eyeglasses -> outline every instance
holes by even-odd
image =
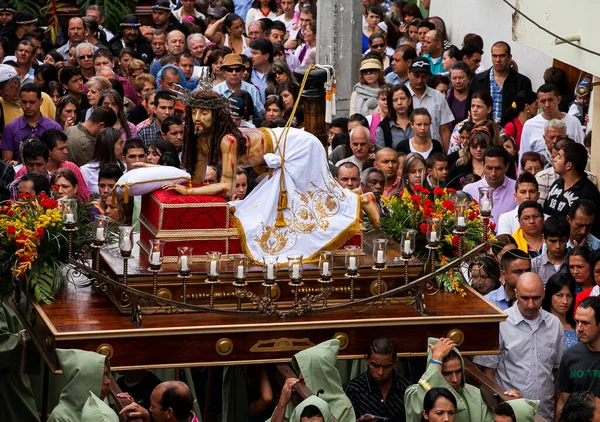
[[[377,69],[366,69],[361,72],[364,74],[372,74],[379,73],[379,70]]]
[[[520,220],[525,222],[534,221],[542,217],[542,215],[540,214],[533,214],[535,215],[521,217],[521,219]]]
[[[385,44],[373,44],[375,45],[371,45],[371,49],[377,49],[385,47]]]
[[[243,69],[239,67],[234,67],[236,68],[223,68],[223,70],[229,73],[240,73],[244,70]]]
[[[274,76],[275,74],[277,75],[281,75],[285,73],[284,71],[280,70],[274,70],[273,72]]]
[[[85,59],[91,59],[95,56],[92,54],[88,55],[82,55],[78,56],[78,59],[82,60]]]
[[[473,144],[472,143],[471,148],[476,149],[486,149],[488,145],[486,144],[488,143],[482,143],[480,144]]]

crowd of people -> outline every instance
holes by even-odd
[[[289,408],[295,378],[288,381],[278,397],[261,386],[249,420],[265,420],[330,421],[330,413],[339,421],[530,421],[536,412],[550,421],[596,421],[600,408],[600,244],[600,198],[596,176],[588,170],[592,136],[588,127],[589,88],[570,93],[565,71],[555,66],[544,71],[544,83],[534,90],[529,77],[520,72],[509,43],[501,40],[484,40],[479,34],[467,33],[459,47],[451,44],[443,18],[428,15],[428,0],[418,6],[402,0],[363,0],[362,59],[350,101],[348,118],[338,113],[327,129],[327,155],[332,174],[343,188],[373,194],[377,202],[408,189],[446,187],[461,190],[478,200],[478,187],[493,187],[492,227],[498,240],[497,248],[472,260],[465,275],[468,282],[509,317],[500,327],[500,355],[476,357],[473,361],[513,398],[493,410],[483,400],[479,389],[466,383],[464,361],[455,343],[447,339],[431,339],[423,375],[400,377],[395,343],[389,338],[374,338],[366,355],[368,371],[348,381],[337,378],[338,390],[334,401],[328,393],[294,410]],[[173,93],[182,87],[193,92],[212,82],[214,92],[230,99],[232,121],[240,128],[273,128],[287,125],[304,128],[302,101],[293,114],[300,87],[293,73],[297,67],[316,63],[318,0],[156,0],[149,25],[143,24],[136,13],[124,16],[115,35],[105,27],[103,8],[92,4],[78,17],[71,17],[53,45],[34,14],[17,10],[9,3],[0,3],[0,200],[15,198],[21,193],[45,193],[94,205],[94,210],[124,224],[136,224],[135,210],[121,201],[107,200],[123,173],[144,165],[185,167],[182,157],[186,127],[185,107]],[[143,419],[191,421],[192,394],[183,383],[160,384],[157,378],[144,400],[128,395],[133,404],[124,410]],[[237,168],[231,200],[242,200],[261,180],[255,170]],[[80,420],[84,403],[102,407],[86,394],[77,393],[76,416],[63,420]],[[203,183],[219,183],[223,174],[220,165],[208,167]],[[94,380],[103,379],[110,367],[94,360]],[[102,400],[106,394],[102,383],[88,390]],[[144,376],[123,385],[124,389],[148,378]],[[348,83],[343,73],[337,77],[338,85]],[[66,353],[67,365],[79,356]]]

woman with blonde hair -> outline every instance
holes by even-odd
[[[383,69],[380,61],[372,58],[362,60],[359,72],[359,83],[356,84],[350,98],[350,115],[357,113],[366,116],[380,112],[378,104],[379,90],[381,86],[385,83],[383,75]]]
[[[135,78],[143,73],[147,72],[147,68],[145,63],[139,59],[133,59],[128,63],[127,68],[127,74],[129,79],[132,84],[135,82]]]
[[[85,85],[87,89],[87,94],[86,94],[90,108],[87,109],[84,114],[84,121],[88,119],[93,111],[99,106],[99,102],[101,97],[105,91],[112,88],[111,81],[110,83],[109,79],[103,76],[94,76],[88,80]]]
[[[400,190],[407,189],[411,195],[416,193],[413,186],[423,186],[426,175],[426,164],[425,160],[421,154],[416,152],[407,154],[402,167],[402,174]]]

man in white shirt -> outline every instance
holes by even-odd
[[[522,130],[519,154],[519,162],[524,152],[532,151],[532,147],[536,141],[544,143],[543,139],[545,126],[547,122],[553,119],[561,120],[567,127],[566,135],[570,138],[579,143],[583,144],[584,134],[582,126],[579,120],[575,117],[559,111],[559,105],[561,97],[556,87],[551,84],[544,84],[537,90],[538,103],[542,111],[542,113],[526,121]]]
[[[539,194],[538,183],[535,176],[527,172],[523,172],[517,179],[514,196],[517,202],[517,207],[510,211],[501,214],[498,222],[497,235],[506,234],[511,235],[519,228],[518,213],[518,208],[521,203],[526,200],[532,200],[537,201],[539,198]]]
[[[336,163],[336,167],[340,167],[344,162],[350,162],[354,164],[362,171],[363,163],[369,158],[371,145],[370,134],[369,129],[361,125],[351,130],[350,135],[350,145],[353,155],[347,158],[341,160]]]

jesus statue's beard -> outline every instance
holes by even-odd
[[[194,133],[196,137],[197,136],[211,134],[212,132],[212,128],[207,128],[200,130],[196,129]]]

